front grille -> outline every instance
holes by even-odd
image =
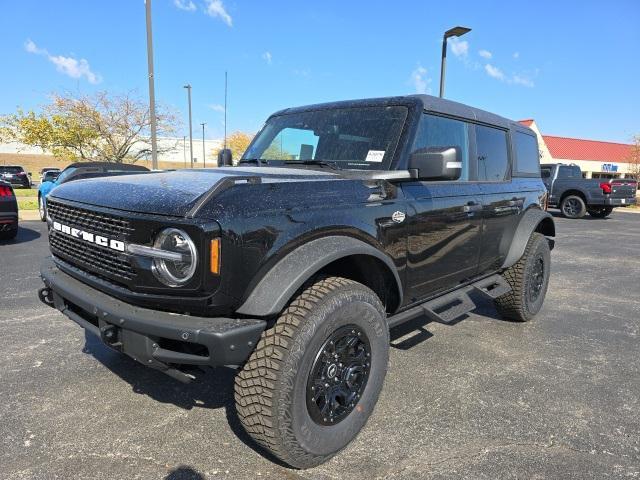
[[[69,235],[56,230],[50,229],[49,240],[51,252],[81,269],[118,281],[128,281],[136,277],[136,271],[128,256],[118,251],[89,242]],[[47,208],[48,214],[53,220],[65,225],[91,233],[105,236],[111,239],[126,241],[134,230],[127,219],[117,216],[89,210],[53,201],[47,201]]]
[[[49,238],[50,244],[53,251],[74,264],[75,265],[88,270],[100,273],[106,273],[125,280],[131,280],[136,274],[135,270],[129,261],[127,257],[117,252],[101,246],[86,242],[56,231],[51,230]]]
[[[112,238],[128,237],[133,231],[128,220],[118,216],[100,213],[82,208],[74,207],[50,200],[47,203],[47,209],[49,216],[62,223],[70,224],[90,232],[106,235]]]

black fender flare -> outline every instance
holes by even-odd
[[[555,225],[553,221],[553,217],[547,212],[536,208],[531,208],[525,212],[517,227],[514,235],[507,255],[501,268],[505,269],[515,264],[523,255],[527,244],[531,235],[534,231],[538,230],[546,236],[555,237]]]
[[[383,252],[361,240],[351,237],[334,235],[323,237],[307,242],[286,255],[269,270],[253,289],[243,304],[235,311],[240,314],[254,316],[272,316],[283,310],[286,304],[300,287],[314,274],[333,261],[354,255],[368,255],[382,261],[392,273],[395,279],[400,301],[402,301],[402,286],[397,269],[391,258]]]

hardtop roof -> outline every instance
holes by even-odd
[[[324,109],[348,108],[372,106],[407,105],[413,105],[421,108],[426,111],[450,115],[493,125],[504,128],[514,127],[526,130],[531,130],[517,122],[495,114],[457,102],[424,94],[411,95],[340,101],[323,103],[284,109],[273,114],[272,116]]]

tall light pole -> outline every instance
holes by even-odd
[[[226,151],[227,145],[227,71],[225,71],[225,86],[224,107],[224,148]]]
[[[148,67],[149,97],[150,122],[151,136],[152,158],[152,169],[158,169],[157,152],[156,123],[155,102],[154,79],[153,51],[152,34],[151,0],[145,0],[146,20],[147,53]]]
[[[187,83],[183,88],[187,89],[188,97],[188,102],[189,124],[189,128],[190,146],[190,150],[191,168],[193,168],[193,142],[192,123],[192,119],[191,96],[191,85]]]
[[[184,166],[186,169],[186,136],[183,136],[183,154]]]
[[[444,33],[442,47],[441,64],[440,87],[439,97],[443,99],[444,93],[444,88],[446,65],[447,43],[448,38],[453,37],[459,37],[471,31],[472,29],[465,27],[458,26],[448,30]]]
[[[202,129],[202,142],[203,156],[203,168],[206,168],[206,162],[205,143],[205,128],[206,122],[202,122],[204,123],[201,123]]]

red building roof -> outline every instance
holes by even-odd
[[[561,137],[555,136],[543,135],[544,142],[549,150],[551,155],[555,159],[580,160],[603,162],[628,162],[632,154],[633,149],[633,145],[619,143]],[[518,120],[523,125],[529,127],[534,123],[533,119]]]
[[[602,162],[628,162],[632,152],[632,145],[618,143],[579,139],[555,136],[543,135],[545,143],[554,159],[583,160],[587,160]]]

